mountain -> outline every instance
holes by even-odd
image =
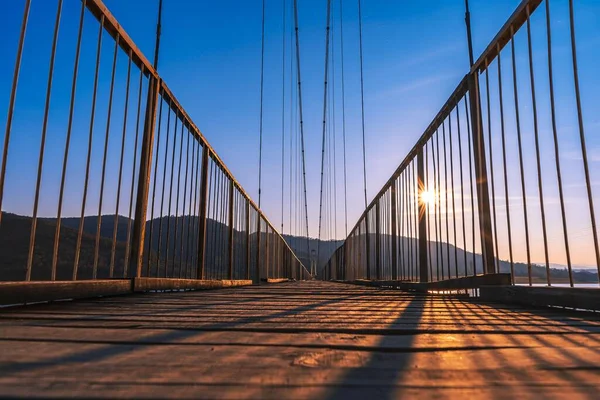
[[[467,251],[447,243],[429,242],[428,257],[431,261],[433,277],[437,279],[437,270],[435,266],[439,263],[443,270],[443,276],[440,269],[440,277],[456,276],[457,266],[459,276],[472,275],[474,270],[479,274],[483,273],[483,260],[482,255]],[[418,246],[417,239],[413,238],[399,237],[398,242],[399,266],[404,262],[409,265],[409,255],[415,256],[415,250]],[[598,275],[596,270],[573,269],[572,275],[575,283],[598,283]],[[568,269],[551,265],[550,272],[552,283],[569,283]],[[526,263],[520,262],[513,262],[516,283],[528,283],[528,268]],[[545,266],[532,263],[531,267],[532,283],[546,283],[546,270]],[[498,260],[499,272],[504,273],[511,273],[511,263],[507,260]],[[380,242],[384,248],[391,249],[391,235],[381,235]],[[382,268],[386,271],[391,261],[387,258],[382,256]],[[375,243],[374,233],[370,239],[373,247]],[[371,269],[375,271],[374,260]],[[408,249],[412,249],[410,255]]]
[[[25,278],[29,247],[32,218],[3,212],[0,232],[0,279],[7,281],[19,281]],[[56,226],[53,220],[39,218],[37,225],[31,276],[31,280],[49,280],[51,276],[51,271],[55,232]],[[69,226],[61,225],[59,250],[57,260],[57,272],[56,279],[69,281],[72,277],[78,231]],[[84,231],[81,240],[78,273],[78,279],[91,279],[93,275],[96,237]],[[98,251],[97,276],[100,280],[109,277],[110,265],[112,250],[112,240],[100,237]],[[114,276],[123,276],[124,268],[125,245],[119,241],[115,246],[114,269]]]
[[[144,268],[151,268],[144,273],[150,276],[195,277],[197,273],[197,233],[199,218],[194,216],[165,217],[147,221],[146,227]],[[97,278],[106,279],[110,277],[114,229],[116,221],[116,228],[113,277],[131,276],[132,272],[124,270],[127,241],[131,241],[133,221],[124,216],[102,215],[99,221],[97,216],[84,216],[78,272],[78,279],[90,279],[93,275],[93,268],[96,251],[96,232],[100,221],[97,269]],[[32,218],[4,212],[0,229],[0,280],[19,281],[25,278]],[[206,240],[205,277],[209,279],[226,279],[229,267],[229,254],[228,250],[229,232],[228,226],[218,221],[207,219]],[[38,218],[31,280],[50,280],[51,271],[56,223],[56,218]],[[80,219],[76,217],[61,218],[61,229],[57,261],[57,280],[68,280],[72,278]],[[234,279],[246,278],[246,231],[233,230],[234,249],[242,249],[234,252]],[[256,252],[256,233],[251,233],[251,275],[255,274]],[[266,260],[267,233],[261,232],[261,259]],[[261,262],[261,277],[266,274],[265,262]],[[156,262],[160,254],[161,263]],[[268,241],[273,244],[274,239]]]
[[[307,248],[307,237],[302,237],[290,235],[282,235],[290,247],[307,268],[308,270],[310,267],[310,257],[312,254],[314,258],[319,258],[317,265],[323,265],[330,259],[333,252],[343,244],[344,240],[328,240],[330,241],[322,240],[320,241],[316,238],[308,238],[308,251]]]
[[[173,276],[190,277],[195,276],[197,249],[196,236],[198,217],[192,216],[154,218],[146,223],[145,265],[151,264],[150,276]],[[24,280],[31,230],[31,218],[4,212],[0,229],[0,280]],[[109,278],[115,221],[117,226],[113,273],[114,277],[130,276],[131,271],[124,271],[128,227],[131,236],[133,221],[124,216],[102,215],[101,220],[97,268],[97,277],[101,279]],[[432,265],[443,264],[444,276],[455,275],[457,267],[460,275],[473,273],[473,267],[478,274],[483,272],[483,257],[445,243],[429,242],[429,255]],[[207,229],[206,278],[223,279],[228,268],[228,251],[227,247],[229,228],[218,221],[207,219]],[[38,218],[32,273],[32,280],[50,280],[56,222],[55,218]],[[68,217],[61,220],[60,242],[57,267],[57,279],[69,280],[72,276],[79,225],[79,217]],[[331,257],[334,251],[342,245],[343,241],[320,241],[314,238],[308,238],[289,235],[283,235],[286,241],[306,267],[310,269],[310,256],[319,256],[318,265],[322,267]],[[86,216],[84,220],[78,271],[78,279],[92,279],[96,244],[97,216]],[[245,252],[246,232],[234,230],[234,247],[243,251],[234,253],[234,273],[237,278],[245,277]],[[593,269],[573,269],[573,278],[576,283],[598,283],[598,273]],[[417,247],[417,239],[402,237],[398,240],[399,263],[408,262],[408,249]],[[551,264],[550,272],[553,283],[568,283],[568,270]],[[515,278],[518,283],[526,282],[528,274],[527,264],[517,261],[514,265]],[[534,283],[544,283],[546,279],[546,269],[544,265],[533,264],[531,270]],[[499,272],[511,272],[511,266],[507,260],[499,260]],[[255,263],[255,237],[256,233],[251,233],[251,262]],[[383,234],[380,239],[383,247],[390,249],[391,236]],[[383,269],[389,268],[389,259],[382,257]],[[264,247],[266,235],[262,233],[261,242]],[[161,263],[155,262],[160,251]],[[370,239],[375,244],[375,234]],[[455,251],[459,262],[455,263]],[[432,273],[437,279],[437,270]],[[264,248],[260,252],[264,258]],[[253,275],[255,266],[250,269]]]

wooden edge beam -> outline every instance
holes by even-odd
[[[434,282],[420,283],[397,280],[394,281],[390,280],[381,281],[365,280],[358,280],[345,282],[361,285],[375,287],[386,287],[409,291],[424,292],[440,290],[474,289],[486,286],[497,286],[510,285],[511,277],[510,273],[500,273],[496,274],[492,274],[463,277]]]
[[[14,305],[48,301],[87,298],[120,295],[131,293],[131,280],[126,279],[124,280],[100,280],[78,281],[51,281],[29,282],[0,282],[0,305]]]
[[[283,283],[291,281],[290,279],[286,278],[269,278],[265,280],[267,283],[272,284]]]
[[[145,72],[157,78],[158,76],[153,66],[140,50],[104,4],[102,0],[86,0],[85,4],[88,10],[95,16],[99,22],[104,15],[104,28],[111,37],[116,40],[116,37],[119,36],[119,45],[128,55],[130,50],[132,55],[132,60],[140,69],[143,65]]]
[[[471,73],[477,72],[482,73],[493,60],[497,57],[499,53],[509,42],[512,36],[511,27],[515,33],[527,22],[527,7],[529,7],[529,14],[532,14],[537,7],[542,3],[542,0],[522,0],[522,1],[513,13],[474,64],[471,69]]]
[[[141,68],[144,67],[145,73],[159,80],[159,75],[153,66],[112,14],[103,2],[103,0],[85,0],[85,6],[95,18],[99,21],[104,17],[104,28],[109,35],[115,40],[119,36],[119,45],[128,55],[131,51],[131,57],[134,64]],[[189,127],[191,132],[197,137],[201,144],[209,149],[209,154],[223,171],[239,190],[240,192],[264,218],[267,224],[272,227],[291,253],[300,261],[280,233],[276,231],[271,223],[268,219],[252,200],[250,196],[243,188],[235,178],[232,173],[214,150],[206,138],[199,129],[168,87],[161,78],[159,90],[164,100],[168,103],[169,107],[179,115],[184,123]]]
[[[202,290],[217,289],[252,285],[252,280],[204,280],[182,279],[158,278],[134,278],[133,285],[133,292],[144,292],[154,290]]]
[[[377,200],[386,192],[393,183],[413,160],[425,144],[433,135],[451,111],[455,108],[457,104],[468,91],[468,75],[465,75],[431,122],[422,135],[417,141],[411,150],[410,150],[394,172],[378,193],[373,198],[350,232],[350,236],[356,230],[361,222],[374,205]]]
[[[484,301],[540,307],[563,307],[582,310],[587,310],[600,311],[600,290],[592,288],[537,287],[504,285],[502,286],[482,286],[480,289],[480,299]]]

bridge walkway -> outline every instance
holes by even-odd
[[[596,398],[600,387],[600,315],[547,309],[531,309],[482,303],[472,299],[444,296],[426,296],[338,283],[307,281],[209,291],[154,293],[34,305],[0,310],[0,396],[182,398],[320,398],[329,399],[417,397],[549,398],[567,395],[572,398]]]

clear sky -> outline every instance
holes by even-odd
[[[399,1],[363,0],[364,73],[368,191],[369,202],[421,134],[468,69],[463,0]],[[257,200],[260,53],[261,47],[261,1],[222,0],[218,1],[164,0],[159,73],[244,188]],[[13,136],[7,180],[7,197],[3,209],[21,214],[31,214],[33,192],[56,0],[33,1],[13,128]],[[300,38],[302,63],[309,219],[311,236],[317,236],[326,5],[325,0],[299,0]],[[267,0],[266,22],[263,209],[275,226],[280,227],[281,178],[282,0]],[[56,196],[63,145],[79,9],[79,1],[65,0],[50,116],[49,135],[40,215],[53,216],[56,212]],[[348,224],[352,227],[363,210],[357,2],[344,0],[344,14],[348,171]],[[598,116],[600,24],[600,3],[594,0],[575,0],[584,111],[594,189],[598,192],[598,167],[600,163],[600,120]],[[564,139],[565,184],[568,188],[574,242],[582,243],[576,263],[593,265],[590,249],[590,227],[580,166],[575,115],[571,107],[559,121]],[[158,0],[104,0],[109,9],[147,57],[152,60]],[[3,5],[0,51],[0,110],[6,110],[24,0],[13,0]],[[520,1],[516,0],[471,0],[471,7],[475,56],[481,53]],[[565,76],[557,82],[558,103],[572,105],[573,101],[568,40],[567,0],[552,0],[557,76]],[[80,79],[82,83],[77,94],[83,108],[88,109],[93,71],[97,26],[87,14]],[[76,113],[73,165],[83,165],[89,115]],[[104,40],[100,99],[106,99],[110,75],[111,41]],[[550,208],[552,244],[560,245],[561,237],[556,203]],[[544,13],[541,9],[534,18],[534,42],[544,43]],[[79,195],[65,201],[65,215],[78,215],[80,204]],[[339,1],[334,1],[336,50],[339,52]],[[547,110],[541,110],[540,125],[543,135],[550,135]],[[289,44],[291,29],[289,23],[291,0],[285,0],[288,14],[285,38]],[[542,154],[552,154],[551,136],[545,136]],[[521,59],[520,78],[527,84],[526,58]],[[344,237],[343,213],[338,213],[338,238]],[[106,118],[106,101],[99,101],[98,119]],[[546,49],[541,45],[534,55],[542,66]],[[535,177],[534,158],[526,160],[526,170]],[[542,70],[539,74],[540,90],[545,91],[547,78]],[[81,177],[81,167],[76,167],[67,182]],[[526,43],[521,40],[518,57],[526,57]],[[535,180],[530,181],[532,202],[536,202]],[[123,61],[116,73],[122,77],[127,71]],[[554,163],[543,166],[546,174],[553,174]],[[103,133],[98,133],[95,145],[101,148]],[[5,127],[6,113],[0,114],[0,126]],[[533,262],[544,258],[537,248]],[[509,68],[510,58],[506,53],[503,68]],[[530,139],[526,153],[533,155]],[[99,174],[98,162],[91,173]],[[339,75],[339,53],[335,67]],[[342,197],[338,195],[339,207],[343,207]],[[550,205],[556,196],[548,194]],[[525,126],[531,118],[523,116]],[[551,191],[557,185],[548,182]],[[530,100],[522,99],[524,108]],[[343,188],[338,180],[338,194]],[[109,169],[112,178],[117,170]],[[562,263],[560,254],[554,260]],[[524,252],[517,251],[520,260]]]

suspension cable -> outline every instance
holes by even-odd
[[[330,143],[333,151],[332,169],[332,173],[333,207],[333,239],[337,238],[337,185],[336,162],[336,119],[335,110],[336,110],[335,95],[335,38],[334,34],[335,30],[335,21],[334,17],[335,13],[335,4],[332,4],[331,29],[330,33],[331,37],[331,61],[332,65],[331,72],[331,108],[330,106],[331,116],[332,138]]]
[[[367,199],[367,180],[366,157],[365,127],[364,95],[364,84],[363,61],[363,52],[362,29],[362,19],[361,0],[358,0],[358,7],[359,29],[359,41],[360,63],[360,75],[361,97],[361,109],[362,131],[363,168],[364,186],[364,194],[365,210],[368,206]]]
[[[344,64],[344,51],[343,28],[343,15],[342,0],[339,1],[340,25],[340,37],[341,45],[340,49],[341,55],[341,79],[342,101],[342,118],[343,124],[342,128],[343,144],[343,161],[344,193],[344,203],[345,225],[345,237],[348,237],[348,226],[347,203],[347,178],[346,155],[346,126],[345,103],[345,87]]]
[[[323,202],[324,169],[325,157],[326,132],[327,114],[328,75],[329,53],[329,41],[330,37],[329,33],[330,29],[331,0],[327,0],[327,17],[326,28],[325,51],[325,61],[324,84],[323,109],[322,132],[322,148],[321,167],[320,196],[319,217],[318,232],[317,263],[320,258],[320,252],[321,230],[322,224]]]
[[[293,150],[294,138],[295,109],[294,104],[295,99],[294,94],[293,64],[294,58],[292,49],[293,45],[293,24],[289,24],[292,26],[290,33],[290,59],[289,82],[290,86],[289,131],[290,138],[289,153],[290,160],[289,181],[289,227],[290,235],[297,233],[293,228],[295,224],[292,223],[294,196],[294,191],[295,187],[292,183],[294,180],[294,161],[295,159]]]
[[[156,34],[155,49],[153,66],[156,71],[158,68],[159,53],[160,43],[161,30],[162,10],[163,0],[159,0],[157,21]]]
[[[259,172],[258,195],[258,208],[261,209],[261,195],[262,173],[262,152],[263,130],[263,108],[264,86],[264,65],[265,43],[265,0],[262,0],[262,28],[261,43],[262,41],[261,50],[261,63],[260,86],[260,111],[259,134]]]
[[[281,233],[283,236],[284,230],[284,201],[285,179],[285,106],[286,100],[285,96],[286,92],[285,89],[286,83],[285,79],[286,75],[285,73],[286,65],[286,0],[281,1],[283,5],[282,20],[283,27],[282,34],[282,112],[281,129],[282,133],[281,148],[281,221]]]
[[[294,12],[295,28],[296,50],[297,75],[298,87],[298,102],[299,108],[300,130],[301,142],[302,164],[303,183],[304,195],[304,202],[306,230],[306,238],[307,252],[310,256],[309,240],[307,200],[306,172],[305,153],[304,140],[303,117],[302,94],[301,78],[300,59],[299,31],[298,16],[298,8],[297,4],[298,0],[294,0]]]

